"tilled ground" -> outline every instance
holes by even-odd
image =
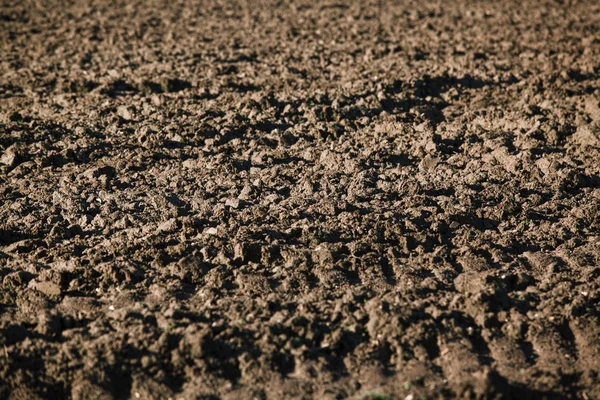
[[[0,398],[145,399],[259,399],[572,398],[591,399],[600,397],[600,4],[596,1],[372,1],[280,1],[2,0],[0,12]]]

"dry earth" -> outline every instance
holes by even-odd
[[[600,4],[596,1],[360,1],[0,0],[0,399],[269,399],[600,398]]]

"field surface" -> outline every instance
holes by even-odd
[[[247,0],[215,1],[147,0],[0,0],[0,399],[233,399],[528,399],[600,399],[600,3],[596,1],[453,1]]]

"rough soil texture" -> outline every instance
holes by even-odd
[[[600,398],[600,4],[596,1],[373,1],[354,1],[2,0],[0,12],[0,399],[265,399]]]

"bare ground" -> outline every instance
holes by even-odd
[[[597,1],[374,1],[281,1],[1,0],[0,11],[0,398],[17,399],[267,399],[600,398],[600,34],[600,6]]]

